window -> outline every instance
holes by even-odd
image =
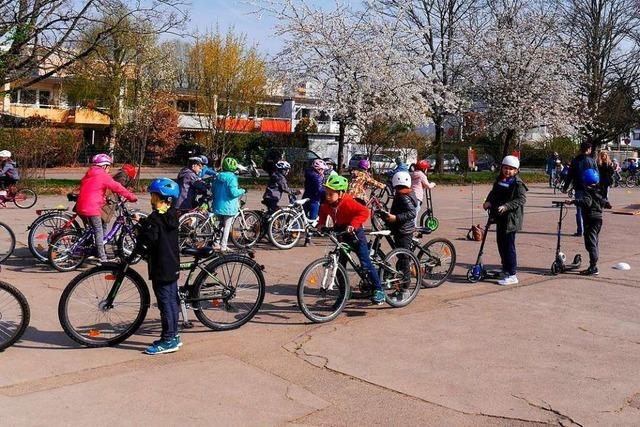
[[[47,106],[51,105],[51,92],[46,90],[39,90],[38,95],[38,102],[40,106]]]
[[[23,104],[36,104],[36,90],[27,89],[23,89],[21,90],[20,91],[20,103]]]
[[[10,95],[10,102],[15,104],[19,102],[19,91],[12,91]]]
[[[633,132],[633,139],[636,140],[640,140],[640,132]]]
[[[192,100],[178,100],[176,103],[176,107],[179,112],[188,113],[194,113],[197,111],[196,108],[196,101]]]

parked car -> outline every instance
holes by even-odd
[[[483,171],[487,170],[493,172],[498,171],[499,166],[496,162],[494,157],[488,154],[480,154],[477,158],[475,169],[475,171]]]
[[[461,165],[460,161],[456,155],[449,153],[443,153],[443,171],[453,171],[457,172],[461,170]],[[425,160],[429,162],[430,167],[429,170],[436,170],[436,155],[429,155]]]
[[[395,160],[384,154],[375,154],[371,156],[370,162],[372,170],[377,173],[383,173],[390,170],[394,169],[396,166]],[[348,164],[348,170],[351,171],[358,168],[358,163],[363,159],[367,159],[368,157],[366,154],[359,153],[352,155],[352,156]]]

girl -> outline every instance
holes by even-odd
[[[222,171],[214,181],[213,190],[214,197],[213,202],[213,211],[219,218],[224,227],[222,239],[220,243],[220,250],[224,251],[228,251],[228,239],[234,216],[238,215],[239,209],[238,198],[244,194],[246,190],[238,188],[238,179],[235,173],[238,168],[238,164],[235,158],[227,157],[222,161]]]
[[[609,187],[612,185],[614,172],[615,172],[612,162],[607,151],[600,151],[598,157],[597,164],[599,175],[599,182],[597,185],[603,200],[603,207],[607,209],[611,208],[611,205],[608,200]]]
[[[309,200],[305,206],[305,210],[308,217],[313,220],[317,218],[319,212],[320,204],[324,196],[324,174],[328,168],[325,162],[319,158],[313,161],[312,166],[305,171],[305,180],[303,198],[309,198]]]
[[[500,174],[487,197],[483,206],[484,210],[489,210],[496,224],[496,229],[498,250],[501,258],[503,278],[497,282],[500,285],[518,284],[518,280],[516,275],[517,261],[515,244],[516,232],[521,230],[528,188],[518,175],[520,162],[516,156],[507,156],[503,159]]]
[[[418,227],[419,215],[420,210],[424,197],[424,189],[433,189],[436,185],[435,183],[429,182],[426,173],[430,165],[426,160],[420,160],[415,166],[415,171],[410,172],[411,178],[411,188],[415,195],[418,202],[416,209],[415,226]]]

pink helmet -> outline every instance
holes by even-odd
[[[359,161],[358,166],[360,169],[369,170],[370,168],[370,163],[368,159],[363,159]]]
[[[109,155],[102,153],[95,155],[92,160],[92,164],[99,166],[111,165],[113,163],[111,158]]]
[[[328,169],[328,167],[325,162],[321,159],[315,159],[312,164],[313,169],[317,170],[318,171],[324,171]]]

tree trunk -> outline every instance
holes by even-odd
[[[344,159],[344,153],[343,155],[345,140],[345,134],[346,126],[343,120],[340,120],[339,125],[339,131],[338,148],[337,169],[338,174],[341,172]]]
[[[515,136],[515,130],[511,129],[506,129],[501,133],[502,145],[503,143],[502,156],[503,158],[510,154],[510,148]]]
[[[114,152],[116,144],[117,138],[117,127],[116,123],[112,121],[111,125],[109,129],[108,144],[109,142],[109,155],[112,156]]]
[[[442,150],[444,131],[443,125],[444,121],[444,117],[440,115],[434,116],[435,134],[435,140],[433,144],[435,149],[436,162],[435,169],[436,173],[443,173],[443,154]]]

